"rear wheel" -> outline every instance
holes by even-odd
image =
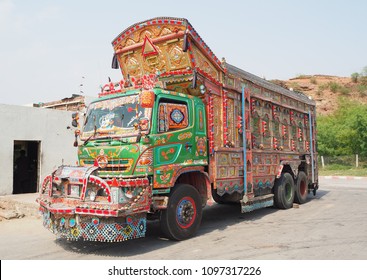
[[[307,175],[302,171],[300,171],[297,178],[295,190],[295,202],[299,204],[302,204],[306,202],[307,201],[308,191],[308,182]]]
[[[192,186],[187,184],[177,184],[172,190],[169,199],[167,209],[161,212],[161,218],[160,222],[162,231],[169,239],[176,240],[183,240],[192,237],[197,231],[200,225],[202,216],[202,205],[199,192]]]
[[[294,199],[295,193],[294,181],[292,175],[286,172],[282,174],[280,178],[276,180],[274,187],[274,203],[277,208],[284,209],[292,208]]]

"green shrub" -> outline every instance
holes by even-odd
[[[307,75],[303,74],[297,74],[296,77],[298,79],[304,79],[308,77]]]
[[[328,85],[330,89],[331,92],[335,93],[340,89],[340,85],[338,83],[334,82],[329,82]]]
[[[301,89],[300,85],[296,82],[292,82],[290,85],[290,88],[293,88],[294,91],[301,91]]]
[[[318,133],[318,153],[325,156],[331,155],[329,156],[353,155],[358,154],[365,157],[367,156],[367,105],[361,103],[357,101],[353,101],[346,98],[340,98],[337,110],[333,114],[325,116],[319,116],[318,119],[317,129]],[[341,162],[334,162],[338,164]]]
[[[339,88],[339,92],[343,95],[349,95],[351,90],[348,88],[343,86]]]
[[[367,95],[367,85],[361,84],[359,86],[358,84],[357,90],[360,96],[363,97]]]
[[[318,89],[321,91],[323,91],[327,89],[328,88],[328,84],[322,84],[318,86]]]
[[[367,76],[361,76],[359,79],[360,83],[363,85],[367,86]]]
[[[351,78],[354,83],[357,83],[358,81],[359,75],[360,74],[356,72],[351,74]]]

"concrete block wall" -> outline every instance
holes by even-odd
[[[0,104],[0,195],[5,195],[12,194],[13,188],[13,172],[14,150],[14,141],[40,141],[40,178],[39,180],[42,184],[43,178],[63,163],[66,165],[75,165],[77,160],[77,148],[73,147],[74,137],[74,133],[66,127],[71,126],[72,112],[48,109],[20,106]]]

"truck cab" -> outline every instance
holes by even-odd
[[[87,240],[116,241],[145,236],[146,214],[158,212],[168,207],[168,197],[176,183],[195,185],[196,202],[185,200],[181,206],[185,208],[180,216],[184,227],[191,223],[196,216],[187,213],[203,206],[207,200],[206,186],[191,182],[189,173],[198,174],[205,183],[205,170],[208,162],[205,109],[201,98],[157,88],[149,90],[128,90],[122,93],[104,95],[90,104],[86,113],[80,135],[78,150],[79,166],[61,166],[44,180],[41,193],[40,202],[46,227],[62,237],[75,240],[81,238]],[[107,228],[121,233],[109,235],[104,234]],[[95,229],[89,234],[92,224]],[[184,237],[176,236],[177,240]]]

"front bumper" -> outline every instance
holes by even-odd
[[[107,242],[117,242],[145,236],[146,228],[146,213],[150,210],[152,197],[151,186],[147,177],[133,178],[120,178],[104,179],[92,174],[97,168],[93,167],[82,167],[62,166],[44,179],[38,200],[44,226],[59,237],[71,240],[80,240]]]
[[[145,237],[146,229],[146,213],[141,213],[132,215],[125,217],[103,217],[74,214],[69,214],[67,210],[63,213],[53,213],[48,209],[46,207],[40,206],[40,211],[43,218],[43,225],[58,237],[74,241],[78,240],[106,242],[119,242],[136,238]]]

